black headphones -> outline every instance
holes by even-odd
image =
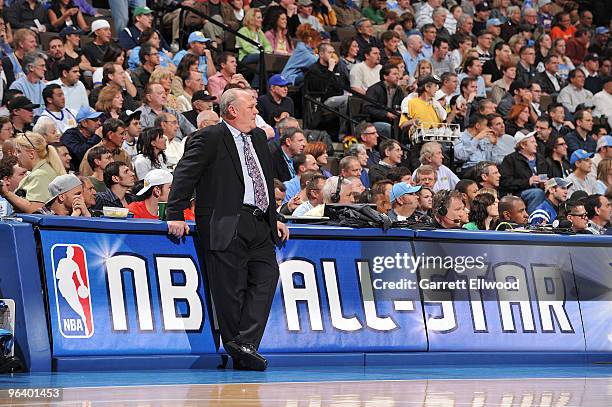
[[[443,198],[441,200],[437,209],[437,214],[445,218],[448,212],[447,206],[450,193],[450,190],[444,190],[443,194]]]
[[[332,203],[337,203],[340,201],[341,193],[341,189],[344,178],[343,176],[338,176],[338,181],[336,190],[334,194],[332,194],[330,198]]]

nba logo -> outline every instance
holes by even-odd
[[[56,244],[51,249],[51,256],[53,263],[53,271],[58,322],[62,336],[69,338],[90,338],[94,333],[92,306],[89,289],[90,285],[85,251],[82,246],[74,244]]]

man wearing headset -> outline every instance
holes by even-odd
[[[462,194],[458,191],[453,191],[443,190],[436,193],[433,198],[433,207],[434,227],[442,229],[457,229],[461,228],[467,217],[466,215],[466,209],[462,198]]]
[[[355,200],[353,192],[353,186],[351,180],[343,177],[333,176],[326,180],[322,190],[324,203],[333,203],[350,204],[355,203]]]

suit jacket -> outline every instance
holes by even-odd
[[[272,174],[274,178],[278,179],[283,182],[288,181],[292,178],[288,165],[283,155],[282,147],[278,147],[272,154],[272,158],[273,172]]]
[[[377,101],[383,106],[387,106],[388,94],[384,82],[381,81],[369,87],[366,93],[366,96]],[[375,122],[393,122],[387,116],[387,111],[374,104],[365,103],[363,107],[363,112],[369,116],[370,121]],[[401,88],[397,87],[396,91],[393,96],[392,104],[393,108],[399,111],[404,95]]]
[[[541,86],[543,92],[556,96],[562,87],[563,89],[563,84],[561,78],[557,78],[559,83],[560,87],[559,91],[555,90],[554,85],[548,76],[545,72],[541,72],[536,76],[536,80]]]
[[[188,208],[194,189],[196,192],[196,205],[195,210],[197,229],[206,249],[214,251],[225,251],[237,233],[237,227],[244,196],[244,180],[238,151],[230,131],[225,122],[196,131],[187,141],[183,158],[179,162],[174,173],[174,179],[167,207],[167,220],[184,220],[183,210]],[[279,240],[276,231],[277,214],[275,209],[272,162],[266,143],[267,138],[263,130],[256,128],[251,131],[253,145],[263,171],[268,191],[269,203],[265,218],[270,226],[273,241],[278,244]]]

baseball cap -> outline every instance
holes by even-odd
[[[59,34],[61,36],[60,37],[64,38],[68,35],[74,34],[79,35],[83,33],[83,31],[74,27],[75,26],[66,26],[65,28],[61,30]]]
[[[484,11],[488,11],[491,9],[488,3],[486,2],[482,2],[475,6],[475,11],[477,12]]]
[[[119,117],[121,121],[122,121],[127,125],[135,118],[139,119],[142,112],[143,111],[137,110],[133,111],[129,110],[126,110],[121,113]]]
[[[596,151],[599,151],[601,148],[606,147],[612,147],[612,135],[605,135],[607,136],[600,137],[597,142]]]
[[[521,142],[530,137],[534,137],[537,132],[537,131],[530,132],[528,133],[524,133],[521,131],[517,131],[517,132],[514,137],[515,141],[515,145],[517,145]]]
[[[608,28],[604,26],[600,26],[595,29],[595,34],[597,35],[609,33],[609,29]]]
[[[91,31],[92,33],[100,29],[102,29],[106,28],[110,29],[110,25],[108,21],[103,19],[99,19],[92,22],[91,27]]]
[[[173,182],[173,176],[168,170],[162,169],[153,169],[146,174],[144,178],[144,187],[135,195],[140,196],[147,192],[151,188],[155,186],[161,186],[159,185],[169,184]]]
[[[95,119],[101,116],[103,113],[95,111],[94,109],[89,106],[83,106],[79,111],[76,118],[77,122],[78,123],[79,123],[83,120],[90,119]]]
[[[406,194],[410,194],[418,192],[422,187],[420,186],[413,186],[408,184],[404,182],[400,182],[393,185],[390,197],[392,203],[398,198]]]
[[[217,98],[214,96],[207,94],[206,91],[202,90],[197,90],[199,91],[194,92],[191,99],[192,103],[196,101],[200,100],[208,102],[211,101],[215,101]]]
[[[55,177],[53,181],[48,184],[48,190],[51,195],[51,199],[46,202],[46,205],[50,203],[61,194],[68,192],[73,189],[77,187],[82,185],[81,181],[76,175],[72,174],[66,174]]]
[[[592,53],[588,54],[584,57],[583,62],[590,61],[599,60],[599,55],[595,53]]]
[[[153,12],[151,9],[145,6],[139,6],[134,9],[133,14],[134,17],[145,14],[152,14]]]
[[[559,177],[555,177],[548,180],[545,184],[545,191],[547,191],[552,188],[559,186],[560,187],[569,188],[573,183],[564,179]]]
[[[582,160],[594,157],[594,153],[590,153],[583,149],[580,149],[573,152],[570,158],[570,163],[572,167],[574,166],[576,162]]]
[[[553,1],[549,0],[539,0],[538,3],[538,7],[541,8],[548,4],[549,4]]]
[[[290,83],[283,76],[279,74],[274,74],[269,80],[269,86],[288,86]]]
[[[299,0],[297,3],[298,6],[309,6],[313,4],[312,0]]]
[[[439,85],[442,83],[440,79],[440,78],[435,75],[427,75],[427,76],[420,78],[419,79],[417,85],[418,86],[420,87],[430,83],[435,83]]]
[[[37,104],[33,104],[27,97],[23,96],[17,96],[13,98],[12,98],[10,102],[8,104],[8,110],[11,111],[22,108],[23,109],[30,109],[32,110],[37,108],[41,105]]]
[[[498,18],[490,18],[492,19],[488,19],[486,25],[487,27],[492,26],[499,26],[503,25],[502,21]]]
[[[189,35],[188,39],[188,43],[196,42],[205,43],[210,41],[211,40],[204,36],[202,32],[198,31],[194,31]]]

